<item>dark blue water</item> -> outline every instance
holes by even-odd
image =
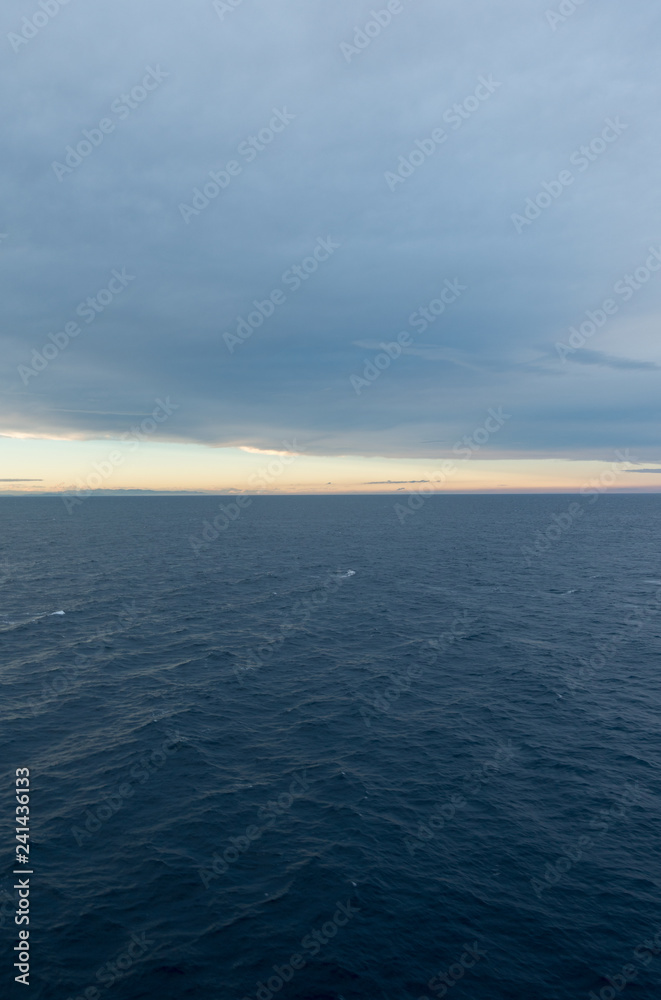
[[[263,497],[229,511],[228,528],[207,530],[206,548],[190,543],[218,513],[219,498],[90,498],[69,514],[58,498],[0,499],[2,762],[2,982],[21,995],[14,974],[14,770],[30,768],[30,997],[37,998],[200,998],[333,998],[517,1000],[620,996],[653,1000],[661,983],[660,801],[661,729],[661,496],[604,496],[596,502],[563,496],[434,496],[401,524],[390,497]],[[584,514],[560,530],[552,518],[578,499]]]

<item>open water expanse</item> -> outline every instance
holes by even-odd
[[[661,496],[435,496],[398,517],[396,497],[258,497],[242,508],[230,497],[91,497],[68,512],[60,497],[0,498],[2,827],[2,981],[11,995],[22,995],[15,973],[14,777],[17,767],[30,771],[30,998],[52,1000],[227,1000],[400,1000],[448,996],[455,1000],[559,1000],[590,997],[658,1000],[661,981],[661,669]]]

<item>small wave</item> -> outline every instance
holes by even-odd
[[[20,620],[14,620],[4,617],[0,624],[0,632],[21,628],[40,621],[47,617],[66,615],[64,611],[60,610],[52,613],[47,612]]]
[[[557,649],[558,647],[556,643],[541,640],[531,639],[523,637],[511,636],[509,641],[521,643],[547,649]]]
[[[355,575],[356,575],[356,571],[350,570],[346,571],[348,572],[342,574],[338,574],[339,578],[344,579],[349,578]]]

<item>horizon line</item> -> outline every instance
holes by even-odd
[[[363,491],[355,490],[339,491],[265,492],[235,491],[230,493],[218,491],[188,490],[153,490],[127,489],[112,491],[94,490],[84,491],[0,491],[0,498],[35,497],[77,497],[88,499],[93,496],[110,498],[117,497],[181,496],[194,497],[224,497],[228,499],[239,497],[278,497],[301,496],[380,496],[397,497],[420,493],[420,490],[382,491]],[[450,490],[436,489],[424,495],[430,496],[503,495],[563,495],[584,496],[595,492],[595,488],[585,486],[585,494],[579,489],[560,488],[554,489],[517,488],[461,490]],[[655,487],[623,488],[608,488],[597,491],[599,495],[613,494],[630,495],[661,495],[661,486]]]

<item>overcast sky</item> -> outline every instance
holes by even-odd
[[[505,484],[516,463],[613,461],[621,448],[649,469],[661,464],[659,443],[661,262],[658,1],[587,0],[573,10],[570,0],[402,0],[401,4],[351,0],[112,0],[41,0],[5,0],[0,13],[4,154],[0,163],[3,303],[0,432],[3,477],[51,480],[50,460],[57,456],[61,481],[74,481],[84,440],[100,454],[163,404],[156,430],[143,434],[143,452],[182,459],[182,487],[233,486],[243,449],[301,451],[318,462],[315,482],[333,481],[338,462],[365,460],[356,482],[401,481],[402,463],[452,456],[455,443],[485,425],[491,411],[507,415],[474,457],[503,465],[495,480]],[[650,472],[630,480],[649,488],[661,479]],[[205,462],[214,463],[211,479],[198,475]]]

